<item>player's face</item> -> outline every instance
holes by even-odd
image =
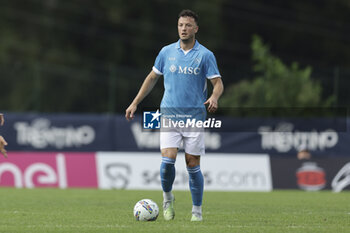
[[[189,41],[193,39],[198,30],[198,27],[193,17],[180,17],[178,21],[178,30],[179,36],[182,41]]]

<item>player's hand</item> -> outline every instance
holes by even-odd
[[[218,106],[218,102],[217,99],[211,96],[204,104],[204,105],[208,104],[208,108],[207,106],[208,112],[213,113],[217,110]]]
[[[6,159],[7,157],[7,152],[4,147],[8,144],[7,143],[3,137],[1,135],[0,137],[0,153],[2,153]]]
[[[135,113],[137,109],[137,105],[133,104],[131,104],[126,110],[125,118],[129,121],[133,119],[134,119],[134,113]]]
[[[0,113],[0,125],[1,127],[4,123],[4,117],[2,113]]]

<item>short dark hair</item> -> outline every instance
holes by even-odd
[[[182,10],[179,14],[178,17],[178,18],[183,17],[190,17],[194,19],[197,25],[198,25],[198,22],[199,18],[197,14],[191,10],[187,9]]]

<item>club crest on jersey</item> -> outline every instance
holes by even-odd
[[[178,66],[178,69],[175,65],[171,65],[169,68],[170,72],[175,73],[173,72],[179,71],[176,73],[183,74],[191,74],[198,75],[200,72],[200,68],[198,67],[190,67],[184,66],[186,67]]]
[[[175,65],[171,65],[169,69],[173,74],[177,69]]]

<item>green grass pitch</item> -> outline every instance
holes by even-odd
[[[203,222],[190,222],[191,214],[191,197],[189,191],[174,191],[176,199],[175,206],[176,215],[174,220],[169,222],[163,221],[162,210],[156,222],[137,222],[133,217],[132,211],[134,205],[139,199],[150,198],[157,202],[161,210],[162,195],[161,191],[137,191],[115,190],[79,189],[28,189],[0,188],[0,232],[10,233],[17,232],[35,233],[46,232],[134,232],[199,232],[203,233],[212,232],[216,233],[227,232],[330,232],[350,232],[350,192],[334,193],[326,191],[318,192],[288,191],[275,191],[268,193],[240,192],[204,192]]]

